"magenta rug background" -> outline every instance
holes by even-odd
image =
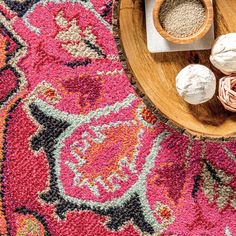
[[[108,0],[14,0],[3,0],[0,4],[0,126],[1,159],[0,235],[100,236],[109,235],[129,236],[138,235],[219,236],[223,235],[231,236],[236,234],[236,141],[195,140],[164,123],[150,112],[133,90],[122,67],[112,32],[112,1]]]

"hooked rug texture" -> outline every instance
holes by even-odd
[[[135,236],[139,235],[188,236],[227,236],[236,235],[236,141],[204,140],[195,140],[191,137],[182,133],[157,116],[153,115],[144,105],[131,86],[121,64],[112,31],[112,0],[0,0],[0,169],[0,235],[23,236]]]

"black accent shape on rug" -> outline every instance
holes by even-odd
[[[140,228],[142,232],[146,232],[151,234],[155,233],[151,225],[145,221],[140,201],[138,194],[135,194],[135,195],[121,207],[117,208],[112,208],[108,210],[103,212],[99,212],[99,213],[110,217],[112,219],[107,223],[107,227],[113,230],[117,230],[123,225],[129,221],[131,221]]]
[[[7,102],[9,98],[19,90],[21,82],[20,77],[21,77],[20,73],[18,73],[16,69],[7,63],[14,57],[16,53],[24,47],[19,41],[13,34],[13,33],[8,30],[4,25],[5,24],[0,23],[0,33],[5,39],[6,37],[6,57],[5,66],[0,69],[0,79],[2,82],[0,85],[0,87],[4,87],[6,86],[3,81],[2,77],[5,72],[10,71],[14,74],[15,78],[11,77],[9,75],[9,80],[13,80],[15,79],[15,86],[10,89],[5,93],[7,94],[2,95],[0,99],[0,107],[6,102]]]
[[[195,177],[194,175],[194,185],[192,190],[192,194],[191,194],[194,199],[196,200],[198,191],[199,191],[199,188],[201,177],[200,175],[196,175]]]
[[[6,62],[8,62],[21,48],[22,50],[23,46],[13,34],[14,33],[11,33],[1,22],[0,24],[0,34],[4,35],[2,36],[7,36],[10,38],[8,39],[13,41],[8,41],[7,40],[7,45]],[[8,52],[8,48],[12,42],[16,44],[15,50],[14,50],[10,53]]]
[[[91,59],[87,59],[85,60],[77,61],[73,61],[65,63],[65,65],[74,69],[75,68],[81,66],[86,66],[92,63],[92,60]]]
[[[117,231],[122,226],[130,221],[139,227],[142,232],[146,232],[151,234],[154,233],[154,229],[152,227],[145,219],[142,209],[140,199],[138,194],[136,193],[120,207],[111,207],[105,210],[99,207],[91,207],[85,204],[78,205],[67,200],[62,197],[60,193],[59,189],[57,185],[57,177],[54,169],[55,165],[55,158],[53,152],[57,143],[57,138],[70,126],[67,122],[50,117],[45,114],[41,111],[37,105],[31,104],[29,107],[32,115],[35,119],[42,127],[41,131],[40,131],[32,138],[31,142],[31,146],[33,150],[38,151],[43,148],[46,154],[50,168],[50,182],[49,189],[41,194],[40,197],[42,200],[50,204],[54,204],[56,208],[56,213],[61,219],[65,219],[67,211],[82,210],[90,210],[100,215],[108,216],[110,219],[106,226],[110,229]]]
[[[37,135],[32,138],[31,143],[33,150],[38,151],[41,147],[42,149],[43,147],[47,154],[47,152],[52,152],[56,143],[56,139],[60,136],[59,135],[63,133],[69,125],[67,122],[58,120],[51,117],[46,116],[36,105],[32,104],[29,107],[33,116],[39,124],[43,126],[43,128]]]
[[[112,25],[112,21],[110,16],[109,18],[109,15],[112,14],[112,7],[113,1],[109,1],[109,2],[105,4],[103,10],[101,14],[101,17],[105,18],[103,19],[105,20],[110,24]]]
[[[4,0],[4,1],[12,11],[16,12],[19,17],[25,16],[23,15],[36,3],[40,1],[41,0],[26,0],[22,2],[9,0]]]
[[[220,184],[222,184],[222,180],[221,179],[218,175],[216,171],[212,166],[210,163],[205,160],[205,162],[207,169],[210,173],[213,179]]]
[[[112,8],[112,1],[108,2],[110,3],[105,4],[105,8],[102,14],[100,15],[103,17],[105,17],[111,12]]]
[[[88,47],[94,51],[99,55],[97,56],[100,56],[104,58],[106,58],[107,57],[100,48],[88,40],[87,39],[83,39],[83,41],[87,46]]]

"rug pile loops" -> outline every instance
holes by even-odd
[[[14,0],[1,0],[0,5],[0,176],[0,235],[95,236],[179,235],[196,236],[200,235],[229,236],[236,234],[236,140],[230,140],[226,142],[214,141],[199,141],[183,134],[151,113],[135,93],[122,67],[112,32],[112,0]]]

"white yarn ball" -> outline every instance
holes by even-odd
[[[223,35],[218,38],[215,43],[212,49],[210,59],[211,63],[218,69],[223,73],[228,75],[232,73],[236,73],[236,33],[228,33],[230,34]]]
[[[211,99],[214,95],[216,90],[216,79],[214,74],[211,70],[206,67],[202,65],[196,64],[191,64],[186,67],[180,71],[176,78],[176,87],[179,94],[185,101],[191,104],[195,105],[200,104],[206,102]]]

